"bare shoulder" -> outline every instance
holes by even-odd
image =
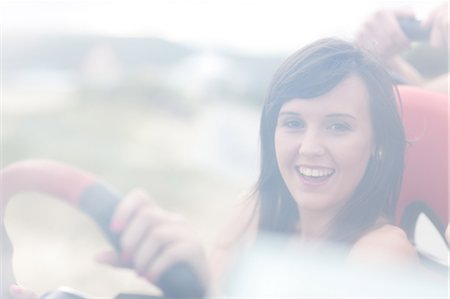
[[[356,242],[355,246],[357,245],[361,246],[366,245],[381,247],[408,247],[412,246],[407,238],[406,233],[400,228],[394,225],[386,224],[376,229],[371,231],[362,237]]]
[[[391,264],[418,263],[418,258],[417,253],[413,245],[409,241],[404,231],[400,228],[396,226],[387,224],[372,231],[361,237],[353,246],[348,257],[349,261],[365,261],[373,263],[386,263]]]

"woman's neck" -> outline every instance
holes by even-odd
[[[301,213],[300,220],[297,226],[298,238],[302,241],[308,242],[313,241],[319,241],[324,239],[329,225],[333,218],[335,213],[325,213],[322,211],[308,211],[302,210]]]

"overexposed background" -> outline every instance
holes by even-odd
[[[23,1],[1,1],[2,88],[1,92],[2,122],[2,164],[33,158],[57,159],[84,168],[107,180],[125,192],[135,186],[145,187],[163,207],[183,213],[192,220],[205,244],[211,244],[230,211],[233,201],[255,183],[258,167],[258,126],[259,110],[272,74],[284,57],[304,45],[321,37],[334,36],[350,39],[365,16],[382,7],[412,6],[421,17],[442,1],[295,1],[279,0],[257,1],[244,0],[164,1],[77,1],[71,0]],[[18,282],[41,293],[65,284],[95,296],[110,297],[119,292],[154,292],[153,288],[129,271],[111,269],[94,263],[91,258],[98,250],[108,246],[94,225],[84,216],[52,198],[37,194],[22,194],[10,203],[7,213],[8,230],[15,247],[14,264]]]

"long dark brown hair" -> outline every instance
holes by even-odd
[[[285,233],[293,233],[301,216],[301,211],[288,189],[280,173],[276,158],[274,136],[279,112],[283,104],[295,98],[312,99],[327,93],[349,76],[355,74],[362,79],[369,94],[369,104],[376,152],[383,152],[381,157],[371,157],[363,178],[346,203],[329,225],[326,235],[327,240],[341,243],[352,244],[365,232],[375,226],[378,219],[384,218],[392,222],[400,189],[404,165],[405,135],[397,104],[395,87],[391,78],[381,65],[371,56],[351,43],[339,39],[329,38],[320,40],[303,48],[292,55],[279,67],[272,80],[262,111],[260,128],[261,156],[261,165],[259,178],[255,190],[258,199],[259,219],[259,231],[267,231]]]

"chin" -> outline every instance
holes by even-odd
[[[311,195],[303,195],[298,197],[300,198],[295,200],[296,201],[300,209],[305,210],[315,211],[317,212],[326,210],[336,205],[336,203],[333,203],[331,200],[327,199],[319,198],[316,196],[312,197]]]

